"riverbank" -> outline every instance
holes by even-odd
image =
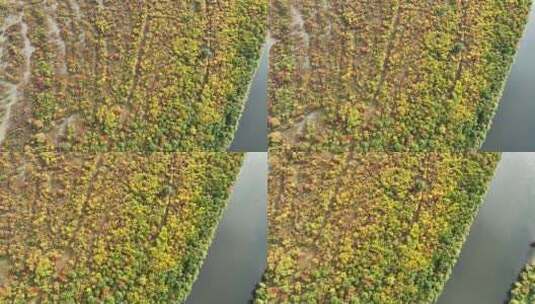
[[[260,280],[265,268],[267,249],[267,218],[266,214],[267,194],[267,153],[247,153],[243,166],[230,198],[229,206],[225,211],[222,219],[218,226],[215,238],[211,245],[207,256],[203,263],[201,271],[185,304],[198,304],[213,303],[228,304],[247,303],[251,300],[255,286]]]
[[[267,135],[267,85],[269,58],[269,52],[273,43],[269,33],[260,51],[260,57],[257,63],[257,67],[252,77],[246,93],[242,110],[233,133],[234,134],[229,142],[229,151],[234,152],[263,152],[268,150]]]
[[[459,258],[447,283],[436,304],[465,303],[476,304],[503,303],[507,300],[507,296],[512,284],[517,278],[519,273],[528,261],[530,245],[535,239],[535,193],[532,188],[535,181],[535,155],[531,153],[503,153],[502,157],[479,212],[470,228],[468,237],[462,248]]]
[[[271,19],[274,37],[279,42],[274,46],[271,79],[274,88],[270,94],[271,148],[275,150],[290,147],[305,151],[430,151],[462,151],[479,149],[484,139],[497,106],[526,24],[530,6],[530,1],[500,2],[458,2],[453,5],[420,2],[403,5],[396,2],[377,4],[359,3],[349,8],[335,1],[329,6],[320,5],[316,0],[301,1],[274,1]],[[382,11],[380,22],[375,15],[377,11]],[[325,16],[340,16],[331,19]]]
[[[505,151],[514,152],[535,151],[535,142],[532,135],[535,129],[535,122],[532,118],[532,115],[535,111],[535,91],[532,80],[535,79],[535,60],[533,56],[535,52],[535,6],[532,6],[529,22],[521,42],[519,46],[517,55],[508,79],[507,80],[507,85],[493,121],[482,148],[485,151]]]
[[[189,293],[211,243],[242,163],[242,153],[156,153],[145,155],[130,153],[26,153],[0,153],[0,302],[37,302],[42,303],[99,302],[160,303],[183,302]]]
[[[535,262],[530,262],[519,276],[518,282],[515,283],[513,288],[511,291],[509,304],[531,304],[535,302]]]
[[[499,154],[481,154],[436,153],[416,154],[377,153],[356,154],[302,153],[286,152],[270,152],[270,199],[268,207],[269,220],[268,267],[256,294],[255,303],[292,302],[321,303],[325,302],[340,303],[360,302],[367,303],[431,303],[436,300],[457,260],[464,241],[484,198],[499,158]]]

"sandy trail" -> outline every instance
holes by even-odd
[[[60,29],[58,24],[56,20],[57,8],[57,2],[56,1],[46,9],[47,16],[46,14],[47,24],[49,31],[50,39],[57,47],[58,52],[57,57],[59,60],[59,74],[63,76],[67,75],[68,73],[66,58],[66,45],[64,39],[62,38]]]
[[[310,49],[310,34],[306,31],[304,18],[302,14],[298,9],[291,5],[291,11],[292,21],[291,25],[296,31],[298,38],[302,41],[305,52],[302,65],[303,69],[310,69],[311,65],[310,58],[308,54],[308,50]]]
[[[297,31],[299,35],[303,40],[306,48],[308,48],[310,43],[310,36],[306,30],[305,27],[305,22],[302,14],[298,9],[293,6],[291,8],[292,22],[291,26],[297,29]]]
[[[18,15],[11,15],[7,17],[1,29],[0,36],[0,55],[3,55],[5,44],[7,42],[6,31],[13,26],[20,25],[20,36],[23,42],[23,47],[21,51],[24,59],[24,65],[22,71],[22,76],[18,83],[12,83],[5,80],[0,80],[0,145],[4,140],[7,132],[9,121],[11,117],[13,107],[20,99],[22,95],[24,86],[28,83],[31,77],[31,58],[35,49],[30,40],[28,33],[29,29],[27,24],[24,20],[23,11]],[[8,63],[4,62],[1,62],[0,65],[1,69],[5,69]],[[19,5],[24,6],[23,2],[19,0]]]
[[[75,0],[68,0],[69,7],[71,8],[74,14],[74,18],[80,28],[82,25],[83,17],[80,6],[79,2]],[[80,30],[79,38],[79,42],[81,46],[85,46],[85,32],[82,30]]]

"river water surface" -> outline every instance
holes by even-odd
[[[484,203],[475,221],[450,279],[437,303],[442,304],[500,304],[507,300],[509,290],[523,268],[533,254],[529,244],[535,240],[535,153],[504,153],[489,189]]]
[[[266,266],[267,240],[267,153],[247,153],[241,172],[235,185],[227,208],[220,223],[214,240],[209,250],[207,258],[204,262],[198,278],[194,284],[190,295],[186,302],[188,304],[246,304],[252,298],[256,285],[260,280]]]
[[[269,51],[273,43],[272,39],[268,37],[262,49],[258,69],[255,74],[245,106],[244,111],[240,119],[238,127],[233,141],[230,147],[230,151],[239,152],[266,152],[268,149],[268,133],[267,120],[268,112],[267,107],[268,85],[269,55]]]
[[[533,5],[527,29],[521,42],[519,48],[515,63],[512,68],[503,97],[493,121],[493,124],[482,147],[483,151],[516,151],[520,152],[529,151],[535,151],[535,5]]]

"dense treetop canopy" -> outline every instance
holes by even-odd
[[[0,1],[0,25],[4,31],[0,42],[2,67],[0,73],[0,149],[21,151],[28,146],[43,150],[80,151],[224,151],[228,146],[233,136],[266,31],[267,0],[185,1],[140,1],[136,0],[108,1],[49,0],[45,1]]]

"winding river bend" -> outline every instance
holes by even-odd
[[[488,133],[482,148],[485,151],[535,151],[535,82],[535,4],[532,9],[526,31],[520,44],[517,56],[507,83],[506,88],[495,117],[491,128]]]
[[[214,240],[190,295],[186,303],[191,304],[208,304],[212,303],[223,304],[244,304],[251,300],[257,283],[260,281],[266,266],[267,238],[267,153],[247,153],[240,175],[236,183],[227,208],[220,223]]]
[[[268,112],[267,107],[268,85],[269,51],[274,41],[268,36],[262,50],[258,68],[253,79],[248,97],[245,106],[244,111],[240,119],[238,127],[233,141],[230,147],[230,151],[237,152],[266,152],[268,149],[268,133],[267,120]]]
[[[530,248],[530,243],[535,241],[535,186],[535,153],[504,153],[489,189],[484,203],[475,221],[450,279],[437,303],[442,304],[483,304],[502,303],[507,299],[510,288],[529,259],[533,257],[533,252]]]

